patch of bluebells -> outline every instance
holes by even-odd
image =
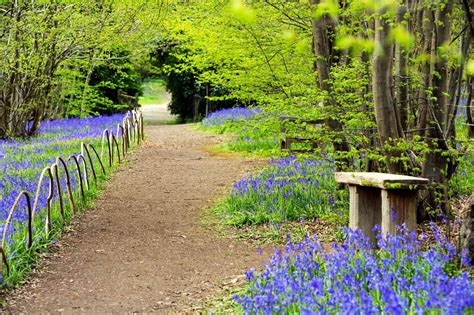
[[[224,125],[229,122],[236,122],[253,119],[256,115],[261,113],[261,109],[251,109],[243,107],[236,107],[228,109],[223,109],[212,113],[201,122],[204,127],[218,127]]]
[[[347,236],[343,245],[333,245],[332,250],[327,250],[313,237],[307,237],[305,241],[297,244],[288,243],[284,253],[277,251],[259,275],[250,269],[246,274],[250,286],[244,294],[234,296],[234,300],[241,306],[246,314],[300,313],[305,314],[412,314],[436,313],[449,314],[466,314],[474,311],[474,285],[467,272],[462,270],[471,266],[465,253],[459,254],[452,245],[435,231],[436,243],[426,250],[422,250],[421,244],[414,233],[408,233],[404,228],[400,228],[396,236],[389,236],[385,239],[379,236],[377,240],[378,248],[374,247],[367,238],[359,231],[346,230]]]
[[[22,140],[0,140],[0,236],[3,231],[3,222],[6,218],[19,192],[25,190],[34,198],[40,174],[44,168],[54,163],[57,156],[61,156],[66,159],[70,155],[80,153],[80,145],[82,141],[91,143],[98,142],[104,129],[115,130],[117,124],[122,122],[124,115],[118,113],[117,115],[78,119],[78,118],[48,121],[43,123],[38,135],[34,138]],[[20,226],[27,220],[26,205],[23,200],[12,220]],[[45,179],[41,188],[39,202],[37,210],[46,207],[49,188],[49,181]],[[75,188],[78,184],[76,169],[70,162],[71,183]],[[15,232],[15,224],[13,224],[9,233]],[[65,187],[65,179],[63,178],[63,187]]]
[[[297,220],[320,217],[331,214],[338,214],[336,201],[337,187],[334,177],[334,161],[328,160],[303,159],[299,160],[293,156],[270,160],[269,164],[258,175],[250,175],[234,183],[231,195],[225,204],[226,214],[230,219],[231,223],[236,225],[247,224],[257,224],[265,222],[284,222],[288,220]]]

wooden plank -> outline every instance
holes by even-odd
[[[335,177],[337,182],[342,183],[370,187],[377,187],[383,189],[417,189],[421,185],[425,185],[429,183],[428,179],[424,178],[394,174],[371,172],[336,172]]]
[[[388,232],[392,235],[396,235],[396,226],[398,225],[405,224],[408,230],[412,231],[416,230],[416,222],[417,194],[416,190],[389,190],[381,189],[381,208],[382,218],[381,231],[383,236],[387,236]]]
[[[377,225],[382,226],[381,200],[380,189],[371,187],[366,187],[355,185],[349,185],[350,197],[349,227],[354,230],[359,229],[366,235],[369,236],[371,241],[375,243],[375,234],[373,231],[374,226]]]

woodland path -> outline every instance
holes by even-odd
[[[219,236],[212,225],[202,223],[204,209],[212,204],[235,179],[245,171],[253,167],[257,162],[245,159],[213,156],[204,149],[208,146],[219,141],[218,137],[194,131],[188,125],[158,125],[145,127],[146,142],[129,157],[129,163],[122,165],[107,183],[104,191],[94,207],[76,217],[70,231],[63,236],[55,246],[52,254],[48,254],[28,281],[7,298],[5,311],[13,313],[111,313],[156,312],[162,313],[199,311],[199,301],[220,291],[225,283],[234,283],[248,268],[261,266],[262,257],[257,255],[257,247]]]

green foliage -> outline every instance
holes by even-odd
[[[472,146],[467,153],[460,156],[458,161],[459,163],[456,170],[449,183],[449,195],[452,197],[458,196],[469,195],[474,191],[474,149]]]
[[[430,16],[438,16],[437,21],[420,21],[411,9],[402,7],[403,3],[390,0],[382,1],[351,0],[343,3],[335,1],[318,1],[317,5],[300,1],[270,1],[259,2],[214,0],[178,2],[171,6],[161,35],[178,47],[172,54],[177,61],[166,68],[178,81],[187,79],[190,85],[178,84],[183,89],[180,94],[187,95],[176,102],[176,107],[183,106],[182,110],[190,111],[194,92],[202,95],[200,85],[220,86],[226,93],[209,96],[210,100],[235,100],[236,104],[254,104],[271,117],[292,116],[304,119],[320,119],[325,122],[319,128],[309,128],[299,121],[288,125],[286,133],[297,137],[313,139],[324,145],[320,149],[336,159],[339,170],[394,172],[393,164],[398,166],[396,172],[418,176],[427,176],[435,181],[448,179],[455,173],[456,163],[468,149],[467,141],[459,141],[459,133],[445,143],[443,137],[429,130],[438,128],[427,106],[438,108],[437,88],[425,83],[442,79],[437,71],[430,72],[437,64],[446,61],[447,69],[454,74],[465,63],[469,74],[469,56],[459,50],[464,36],[457,36],[465,27],[465,11],[459,3],[453,4],[450,12],[449,43],[440,43],[433,58],[425,49],[426,31],[421,23],[429,23],[436,28],[442,27],[439,13],[449,2],[421,3],[419,10]],[[394,107],[398,117],[396,123],[386,120],[388,124],[397,124],[401,135],[392,135],[390,140],[381,143],[380,122],[387,113],[375,113],[373,91],[373,54],[382,50],[381,44],[374,41],[376,30],[373,26],[376,19],[382,19],[388,26],[383,42],[390,47],[393,59],[391,75],[394,82],[388,107]],[[261,120],[247,122],[232,130],[234,137],[225,146],[226,150],[246,152],[252,150],[262,155],[278,155],[277,144],[284,136],[275,122]],[[328,56],[329,78],[325,83],[329,88],[322,88],[314,62],[322,56],[314,56],[312,44],[315,40],[313,26],[317,25],[323,18],[326,22],[328,39],[331,43]],[[447,161],[438,171],[429,170],[428,163],[441,157]],[[449,134],[449,119],[440,126],[444,134]],[[459,99],[454,91],[449,97],[451,103]],[[463,79],[459,84],[467,89],[467,81]],[[297,144],[304,150],[309,144]],[[454,119],[458,112],[454,111],[450,117]],[[169,76],[170,85],[173,78]]]
[[[125,46],[114,46],[110,51],[102,53],[103,61],[92,64],[87,61],[71,63],[71,67],[59,72],[61,80],[68,83],[67,89],[64,89],[60,100],[64,105],[65,116],[81,117],[95,115],[111,114],[131,110],[130,106],[121,102],[119,94],[129,95],[136,97],[142,94],[142,89],[141,85],[142,79],[134,64],[131,59],[131,53]]]
[[[470,59],[467,65],[467,72],[470,76],[474,76],[474,60],[472,59]]]
[[[21,284],[31,273],[35,265],[44,254],[51,251],[51,244],[57,242],[63,232],[67,230],[72,221],[72,211],[67,203],[65,203],[65,220],[61,217],[58,205],[54,205],[51,212],[51,218],[53,223],[51,229],[48,233],[42,232],[35,233],[35,240],[32,247],[26,248],[27,240],[26,228],[23,233],[15,233],[11,241],[12,246],[9,246],[10,254],[10,271],[10,275],[3,278],[3,286],[12,287]],[[97,182],[91,181],[90,189],[85,192],[85,198],[81,200],[82,197],[78,192],[74,193],[74,199],[83,201],[76,205],[76,213],[84,211],[90,207],[98,196],[103,187],[104,182],[109,177],[99,174]],[[37,216],[33,225],[33,229],[39,231],[43,231],[44,227],[45,217]],[[99,167],[98,163],[95,167]],[[21,225],[16,228],[19,229]]]
[[[279,143],[277,134],[268,130],[269,128],[273,129],[271,125],[257,125],[249,126],[249,124],[241,124],[244,126],[239,126],[239,132],[234,134],[231,140],[223,145],[225,149],[235,152],[240,152],[252,155],[269,157],[277,155],[279,150],[278,145]]]
[[[230,138],[219,147],[225,151],[238,152],[247,155],[266,157],[279,156],[279,142],[281,135],[281,124],[279,119],[265,114],[260,114],[244,119],[239,119],[231,114],[229,116],[223,115],[219,111],[213,113],[202,121],[202,123],[198,125],[198,129],[219,134],[227,134]],[[221,115],[217,122],[215,120],[215,115]]]
[[[3,57],[0,61],[0,137],[9,136],[27,136],[35,134],[42,119],[61,116],[84,116],[102,113],[110,113],[122,110],[124,106],[118,106],[116,91],[120,90],[131,95],[140,94],[140,76],[148,50],[141,45],[148,41],[162,11],[164,4],[160,1],[139,0],[135,1],[102,1],[81,0],[73,1],[8,1],[0,3],[0,8],[3,13],[0,22],[0,47],[3,52]],[[25,127],[30,120],[29,128]]]
[[[227,97],[227,90],[218,84],[211,84],[197,80],[203,70],[189,63],[189,59],[193,57],[189,47],[171,36],[167,38],[155,39],[153,43],[155,50],[152,54],[156,67],[161,70],[162,74],[166,79],[166,88],[171,94],[171,100],[169,107],[172,114],[178,115],[181,121],[185,121],[194,118],[195,102],[199,102],[197,116],[204,117],[206,113],[206,108],[205,103],[212,99],[207,108],[208,112],[219,109],[231,107],[235,105],[235,101],[231,98]],[[212,61],[207,65],[212,68]]]

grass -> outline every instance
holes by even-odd
[[[238,283],[234,286],[224,287],[222,291],[219,295],[213,296],[203,301],[203,305],[210,313],[218,315],[235,314],[243,314],[243,308],[232,297],[236,295],[241,295],[248,291],[249,285],[243,285],[240,283]]]
[[[225,237],[258,244],[285,244],[290,234],[293,240],[302,241],[309,235],[317,235],[319,239],[329,243],[342,241],[343,232],[340,226],[346,226],[348,221],[347,208],[347,191],[337,192],[335,183],[327,172],[332,172],[332,168],[324,163],[319,164],[302,159],[298,161],[293,157],[271,161],[261,170],[234,183],[229,195],[217,201],[215,206],[209,209],[204,220],[204,224],[211,224]],[[280,184],[284,184],[284,188],[279,188]]]
[[[323,239],[330,241],[341,240],[340,233],[334,233],[338,226],[347,224],[347,191],[338,192],[333,173],[334,164],[322,156],[319,162],[313,156],[296,160],[295,156],[273,160],[257,174],[250,175],[236,182],[229,196],[218,203],[212,210],[212,214],[217,220],[222,229],[227,229],[227,234],[242,240],[260,243],[284,243],[289,233],[296,239],[302,240],[306,235],[316,232]],[[209,150],[214,154],[238,153],[247,157],[278,157],[282,155],[278,147],[281,124],[279,119],[263,115],[258,109],[234,108],[219,111],[212,114],[196,127],[197,129],[228,136],[228,141]]]
[[[75,214],[69,205],[67,198],[67,194],[63,194],[64,206],[64,220],[61,215],[59,206],[57,202],[53,205],[51,212],[51,220],[52,224],[50,232],[44,232],[45,216],[45,212],[41,212],[36,215],[33,225],[34,235],[34,241],[31,248],[26,248],[26,229],[19,229],[24,226],[18,222],[16,224],[16,231],[9,243],[8,252],[10,268],[10,275],[7,277],[4,271],[3,283],[4,289],[8,289],[22,283],[30,275],[38,261],[43,254],[51,251],[51,244],[56,243],[63,233],[67,232],[74,216],[75,215],[85,211],[93,206],[94,202],[101,193],[105,183],[118,166],[115,164],[110,167],[106,163],[106,172],[105,176],[100,170],[97,174],[97,180],[95,181],[91,178],[89,190],[86,190],[83,199],[79,190],[74,190],[74,197],[76,208]],[[94,160],[94,167],[99,170],[99,163]],[[93,144],[98,145],[98,140]],[[126,163],[126,160],[121,162]]]
[[[161,104],[166,103],[167,99],[166,83],[161,79],[149,79],[144,81],[143,86],[143,96],[139,97],[139,105]]]
[[[328,160],[318,151],[297,159],[289,157],[271,162],[259,172],[248,176],[235,183],[229,195],[218,203],[210,212],[218,229],[228,237],[258,244],[288,244],[290,235],[292,244],[301,242],[312,247],[315,243],[307,237],[314,237],[324,245],[315,252],[289,248],[288,255],[280,265],[282,254],[274,255],[262,273],[247,272],[249,281],[226,289],[223,293],[205,301],[206,308],[216,314],[240,313],[287,313],[314,312],[322,307],[330,313],[347,312],[356,308],[377,312],[396,313],[401,310],[400,305],[405,305],[413,312],[418,309],[428,308],[434,312],[453,308],[472,311],[473,296],[468,294],[462,303],[456,299],[456,294],[444,293],[440,296],[425,294],[417,285],[428,286],[440,281],[452,291],[472,286],[472,281],[466,278],[466,265],[462,267],[455,265],[464,258],[455,254],[451,244],[430,239],[424,241],[422,248],[401,238],[386,246],[385,253],[358,246],[365,242],[359,237],[353,251],[361,254],[355,258],[345,257],[352,252],[347,250],[347,235],[340,226],[348,226],[348,189],[338,190],[332,172],[335,167],[321,164],[304,167],[306,162],[318,156],[320,160]],[[279,157],[286,155],[278,151],[278,142],[281,135],[281,123],[259,113],[253,113],[240,110],[218,112],[205,119],[198,128],[210,132],[228,135],[228,141],[212,150],[219,153],[237,152],[246,156]],[[450,196],[462,196],[474,192],[474,155],[471,144],[459,159],[459,166],[450,183]],[[351,284],[337,294],[340,277],[354,277],[354,288],[365,274],[358,269],[367,262],[361,256],[379,264],[381,271],[374,269],[374,274],[395,275],[398,282],[392,286],[390,281],[374,281],[370,276],[361,283],[373,281],[375,288],[353,290]],[[411,253],[410,262],[416,261],[421,267],[405,272],[408,262],[398,263]],[[301,254],[316,258],[298,265],[292,263],[300,261]],[[316,280],[333,289],[312,289]],[[437,255],[441,264],[433,270],[430,259]],[[297,144],[292,149],[309,150],[309,144]],[[346,258],[346,266],[339,268],[331,267]],[[394,267],[386,267],[384,262],[390,259],[394,261]],[[351,300],[361,299],[356,306],[350,304]],[[435,285],[431,291],[445,290]],[[422,238],[426,230],[422,230],[417,236]],[[417,235],[403,235],[409,240]],[[308,273],[304,274],[309,265],[313,267]],[[413,281],[412,276],[416,273],[420,274]],[[390,301],[390,296],[395,296],[396,301]],[[337,249],[329,249],[331,243]],[[374,267],[368,264],[366,270]],[[326,253],[335,253],[331,257]],[[332,274],[327,275],[326,268]],[[467,144],[467,139],[460,137]]]
[[[469,195],[474,192],[474,140],[467,137],[467,126],[465,122],[465,113],[461,112],[456,121],[456,131],[457,137],[463,144],[465,152],[458,158],[459,163],[455,173],[451,179],[449,185],[450,196],[458,196]]]
[[[274,157],[280,155],[279,147],[280,127],[280,123],[278,119],[264,115],[258,110],[236,107],[238,108],[225,109],[212,113],[199,124],[195,128],[199,130],[212,133],[228,135],[228,141],[222,144],[217,145],[215,150],[221,152],[236,152],[246,157]]]

